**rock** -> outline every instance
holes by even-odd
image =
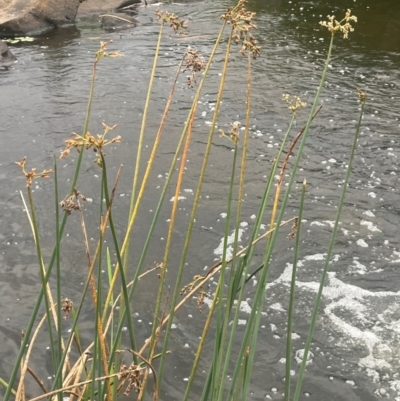
[[[124,0],[126,1],[122,1],[116,8],[118,10],[119,10],[136,6],[140,4],[142,4],[142,0]]]
[[[77,13],[79,5],[79,0],[13,0],[10,4],[8,0],[0,0],[0,37],[31,36],[36,36],[41,35],[50,31],[57,27],[73,23]]]
[[[4,42],[0,40],[0,68],[8,69],[8,67],[9,67],[17,61],[16,57],[15,57]]]
[[[119,30],[128,29],[137,26],[137,21],[131,16],[127,14],[121,13],[108,13],[102,17],[102,21],[101,26],[104,30],[109,31],[115,31]]]
[[[142,0],[84,0],[79,7],[78,16],[90,14],[95,14],[107,12],[122,9],[131,5],[136,4],[138,5],[142,3]]]

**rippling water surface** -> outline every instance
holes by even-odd
[[[257,38],[262,46],[262,56],[254,62],[251,131],[248,160],[248,172],[241,236],[243,246],[247,243],[270,166],[290,119],[289,112],[281,100],[283,93],[297,94],[310,104],[314,97],[324,63],[329,37],[317,24],[328,14],[342,15],[349,6],[360,20],[349,40],[337,38],[321,103],[323,107],[310,133],[287,217],[292,217],[297,211],[300,183],[307,177],[308,187],[300,265],[293,353],[299,357],[304,346],[309,320],[342,186],[359,110],[354,87],[368,91],[368,102],[354,165],[312,349],[312,355],[303,387],[303,398],[318,400],[374,400],[378,397],[400,400],[399,354],[400,326],[400,252],[398,228],[400,221],[399,192],[399,119],[400,9],[396,1],[334,0],[328,7],[325,1],[249,1],[249,8],[257,12]],[[114,40],[109,50],[121,50],[124,58],[102,60],[99,66],[90,132],[101,132],[101,121],[119,125],[116,133],[122,136],[122,144],[106,150],[110,174],[114,174],[121,163],[125,166],[114,211],[119,233],[123,234],[129,202],[130,184],[145,94],[159,26],[154,23],[154,7],[140,9],[137,18],[140,23],[135,29],[108,34],[100,29],[98,16],[81,18],[76,27],[12,48],[19,62],[8,71],[1,72],[0,106],[2,114],[0,160],[1,207],[0,254],[0,375],[8,377],[18,347],[20,331],[26,326],[40,284],[34,245],[19,193],[26,185],[14,162],[27,155],[30,167],[52,168],[54,154],[58,155],[71,131],[81,132],[85,115],[93,58],[101,40]],[[282,238],[274,253],[260,337],[260,351],[255,362],[252,398],[281,399],[283,390],[285,329],[293,243]],[[204,54],[209,53],[220,25],[218,17],[230,2],[211,1],[169,5],[168,9],[189,21],[189,36],[177,38],[167,33],[163,40],[152,100],[143,160],[147,158],[177,65],[187,45],[195,46]],[[224,216],[232,154],[224,140],[216,136],[184,283],[210,265],[218,255],[225,222]],[[143,242],[194,91],[187,86],[181,77],[151,181],[139,218],[133,248],[133,258]],[[174,241],[177,250],[182,244],[214,107],[223,53],[220,49],[198,108],[196,129],[190,151]],[[172,347],[176,349],[169,361],[165,399],[181,399],[204,317],[192,304],[178,314]],[[246,61],[233,49],[218,126],[226,129],[233,120],[244,121]],[[64,296],[76,299],[85,276],[85,256],[79,233],[77,215],[67,227],[63,260]],[[51,255],[54,201],[51,182],[38,181],[34,188],[46,256]],[[86,206],[90,236],[95,236],[95,222],[90,222],[99,204],[99,171],[87,156],[78,188],[94,201]],[[143,280],[141,295],[135,302],[138,335],[148,335],[152,307],[147,298],[156,288],[157,282]],[[161,261],[170,203],[163,210],[148,260],[148,266]],[[75,154],[59,162],[61,194],[66,193],[73,171]],[[250,285],[242,319],[245,324],[253,293]],[[37,349],[37,361],[46,353],[46,343]],[[303,125],[306,115],[299,113],[297,130]],[[38,371],[46,376],[46,367],[36,361]],[[171,265],[179,260],[178,252],[172,256]],[[293,367],[295,374],[298,370],[295,357]]]

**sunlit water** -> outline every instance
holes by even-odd
[[[248,176],[241,228],[241,244],[246,245],[271,163],[290,119],[289,112],[281,100],[283,93],[297,94],[310,104],[315,94],[326,54],[329,37],[317,24],[328,14],[342,15],[349,6],[360,21],[349,40],[337,39],[321,103],[324,107],[315,121],[307,143],[287,217],[296,216],[301,182],[306,178],[308,185],[298,277],[296,317],[294,328],[293,369],[295,374],[298,370],[313,305],[341,190],[359,110],[354,88],[359,87],[368,92],[368,103],[336,244],[323,299],[310,362],[302,390],[304,400],[374,400],[378,397],[400,398],[399,355],[400,325],[399,241],[398,170],[400,27],[397,0],[375,2],[335,0],[330,9],[321,1],[250,1],[249,8],[257,11],[258,39],[262,46],[262,56],[254,62],[251,133],[248,161]],[[39,286],[39,276],[32,237],[19,192],[24,190],[25,182],[14,162],[27,155],[30,167],[52,168],[54,154],[59,155],[70,132],[82,130],[91,75],[92,60],[101,40],[115,40],[109,50],[121,50],[124,58],[102,60],[99,67],[90,131],[99,134],[102,121],[120,125],[115,132],[122,136],[122,143],[106,150],[110,175],[114,176],[120,164],[124,165],[114,216],[120,235],[124,231],[131,189],[130,184],[144,99],[159,27],[154,22],[154,7],[138,10],[139,27],[118,33],[106,33],[100,29],[97,16],[78,20],[77,27],[11,49],[20,61],[8,71],[1,72],[0,100],[2,113],[0,175],[1,190],[0,271],[1,300],[0,313],[0,375],[8,377],[18,347],[20,331],[26,326]],[[285,239],[285,229],[274,253],[252,385],[252,399],[282,399],[284,370],[286,314],[294,243]],[[227,3],[210,1],[167,6],[169,10],[189,20],[189,36],[177,38],[167,31],[162,46],[143,156],[146,161],[178,62],[187,45],[195,46],[205,54],[209,53],[220,24],[218,18]],[[227,141],[216,136],[183,283],[219,258],[232,155]],[[175,232],[175,247],[179,250],[182,244],[214,107],[223,53],[220,49],[199,105]],[[183,75],[180,80],[156,164],[137,225],[133,253],[142,245],[195,89],[187,88]],[[165,399],[181,399],[205,313],[199,315],[194,302],[178,314],[166,378]],[[246,60],[233,49],[226,88],[218,125],[227,130],[231,121],[244,121]],[[62,269],[65,278],[63,295],[78,300],[78,289],[85,277],[86,262],[76,215],[67,227]],[[46,257],[51,253],[54,207],[52,182],[38,181],[34,188]],[[84,162],[78,189],[94,201],[86,206],[89,238],[95,237],[95,222],[91,221],[99,206],[99,171],[89,155]],[[156,291],[156,280],[143,280],[139,298],[134,302],[138,335],[149,335],[152,304],[147,297]],[[162,259],[171,202],[166,203],[153,241],[147,267]],[[67,193],[77,155],[73,154],[59,162],[60,197]],[[46,352],[47,343],[37,348],[37,370],[46,377],[47,369],[38,361]],[[251,284],[241,318],[244,328],[253,293]],[[307,114],[299,113],[295,132],[303,125]],[[178,252],[171,258],[171,265],[180,261]],[[203,360],[200,371],[207,368],[210,362]],[[198,390],[204,377],[199,373]]]

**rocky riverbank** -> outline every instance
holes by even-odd
[[[116,10],[118,8],[140,3],[142,0],[61,0],[0,0],[0,38],[7,38],[19,36],[37,36],[45,34],[58,27],[74,24],[76,17],[89,14],[93,14]]]

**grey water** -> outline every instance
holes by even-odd
[[[306,177],[308,185],[296,296],[297,302],[293,339],[293,373],[296,378],[321,271],[338,204],[359,111],[355,87],[367,90],[367,106],[332,260],[301,398],[313,400],[375,400],[381,398],[400,400],[399,354],[400,326],[399,164],[400,8],[397,1],[348,0],[321,1],[249,0],[248,8],[258,13],[256,38],[262,46],[262,55],[253,65],[251,134],[240,244],[246,246],[271,164],[290,120],[290,112],[281,100],[284,93],[296,94],[310,105],[317,90],[330,36],[317,24],[329,14],[339,17],[350,7],[359,20],[348,40],[337,37],[321,102],[323,108],[314,122],[304,153],[287,215],[288,219],[297,213],[301,183]],[[97,16],[79,18],[75,27],[11,47],[19,62],[0,75],[1,144],[0,151],[0,376],[7,380],[19,347],[20,333],[26,326],[41,284],[34,243],[20,194],[25,191],[25,180],[14,162],[28,156],[28,167],[52,168],[54,157],[59,155],[71,132],[81,133],[85,117],[93,59],[101,41],[113,40],[108,49],[121,51],[123,58],[102,60],[99,66],[89,132],[101,133],[101,122],[118,125],[115,132],[123,141],[106,149],[110,177],[123,163],[124,169],[118,189],[114,216],[119,234],[123,235],[130,198],[131,180],[144,101],[158,33],[153,6],[137,10],[138,27],[120,32],[103,32]],[[283,399],[286,313],[294,242],[282,238],[274,255],[249,399]],[[188,45],[208,55],[220,26],[219,15],[234,1],[205,1],[161,6],[189,21],[189,35],[178,37],[165,30],[152,98],[143,155],[143,167],[147,159],[179,60]],[[232,152],[227,141],[216,136],[183,283],[213,264],[220,255],[220,243],[223,235]],[[178,262],[214,108],[224,52],[218,51],[209,79],[200,101],[174,236],[177,254],[171,256],[171,267]],[[155,166],[136,227],[132,248],[133,260],[142,246],[195,88],[187,88],[184,74],[179,83]],[[194,301],[178,313],[163,398],[181,399],[206,312],[198,312]],[[218,127],[227,130],[232,121],[245,121],[246,60],[233,47]],[[76,215],[66,227],[63,254],[63,296],[78,300],[79,289],[86,276],[86,260]],[[52,251],[54,226],[53,182],[38,180],[33,187],[46,259]],[[95,237],[100,188],[99,171],[88,152],[83,164],[78,189],[94,201],[85,205],[90,240]],[[149,334],[152,304],[147,297],[157,289],[157,280],[144,279],[133,305],[137,330],[143,337]],[[162,260],[170,212],[171,189],[157,227],[146,267]],[[70,156],[58,162],[61,198],[67,193],[77,157],[72,151]],[[49,376],[47,343],[38,345],[33,361],[42,378]],[[250,284],[247,301],[242,306],[241,321],[245,326],[253,292]],[[196,386],[199,391],[209,362],[204,359]],[[306,113],[298,113],[294,135],[305,123]]]

